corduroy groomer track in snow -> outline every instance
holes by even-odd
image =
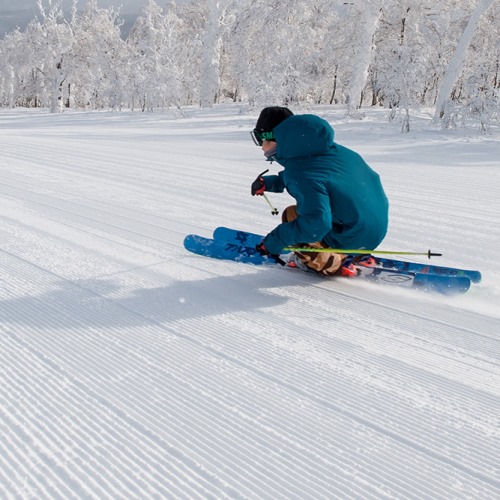
[[[0,498],[301,498],[457,498],[490,499],[500,497],[500,266],[499,135],[480,136],[473,131],[440,131],[430,127],[428,115],[415,116],[411,134],[400,135],[398,125],[388,123],[384,110],[367,110],[364,121],[348,121],[337,107],[311,109],[332,124],[339,142],[360,152],[381,176],[390,202],[390,231],[380,247],[420,252],[430,248],[444,254],[431,263],[482,271],[483,279],[462,296],[447,297],[346,279],[322,279],[302,273],[207,258],[187,252],[182,245],[187,233],[210,237],[218,225],[265,234],[278,222],[263,199],[250,196],[250,184],[265,167],[262,154],[249,138],[259,110],[242,113],[237,105],[187,110],[184,115],[100,112],[51,114],[42,110],[0,111]],[[292,199],[270,193],[272,204],[282,211]]]

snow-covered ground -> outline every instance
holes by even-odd
[[[186,115],[125,113],[67,113],[52,116],[44,111],[0,111],[0,498],[400,498],[500,498],[500,163],[500,135],[479,136],[472,132],[433,130],[422,117],[412,121],[413,132],[403,136],[382,110],[370,110],[364,121],[347,121],[339,108],[316,109],[334,125],[337,141],[358,151],[381,174],[391,202],[391,230],[380,248],[444,253],[438,263],[480,269],[485,279],[464,296],[451,298],[348,280],[323,279],[290,270],[259,268],[187,254],[181,243],[188,232],[209,236],[216,226],[225,225],[265,233],[277,223],[264,199],[250,196],[250,183],[267,165],[248,135],[257,117],[230,106],[207,110],[187,110]],[[286,195],[269,195],[280,211],[291,201]]]

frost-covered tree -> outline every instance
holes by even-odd
[[[65,20],[61,6],[63,0],[59,0],[54,3],[48,0],[48,6],[44,6],[43,0],[38,0],[38,5],[43,22],[33,21],[28,30],[28,39],[31,38],[31,61],[37,72],[43,76],[41,97],[44,102],[50,101],[50,111],[54,113],[62,110],[65,100],[68,96],[66,79],[68,74],[67,53],[71,50],[74,39],[72,32]]]
[[[200,101],[202,107],[210,107],[217,101],[220,90],[220,72],[222,52],[222,40],[225,28],[226,16],[226,12],[229,4],[229,0],[206,0],[207,5],[206,14],[206,20],[204,34],[202,41],[201,78]]]
[[[10,95],[9,102],[21,105],[47,106],[53,112],[61,111],[65,106],[91,107],[114,106],[121,99],[117,93],[120,87],[122,62],[120,58],[124,42],[120,39],[116,13],[111,9],[99,9],[95,0],[89,0],[84,11],[77,11],[75,2],[70,20],[65,19],[60,2],[44,4],[40,1],[39,5],[41,20],[35,18],[23,33],[17,32],[8,35],[0,45],[0,53],[5,52],[4,63],[8,64],[9,72],[0,71],[7,74],[10,83],[8,87]]]
[[[22,87],[30,78],[28,65],[25,64],[27,57],[27,48],[24,42],[24,36],[18,29],[6,35],[0,46],[0,59],[2,63],[0,66],[0,104],[3,107],[13,108],[22,92]],[[24,63],[19,65],[20,58]],[[31,103],[35,107],[38,103]]]
[[[315,11],[309,2],[294,0],[257,0],[250,2],[243,2],[232,31],[228,49],[231,53],[232,61],[232,74],[241,93],[245,95],[253,105],[276,103],[288,104],[301,101],[302,96],[308,93],[313,76],[310,70],[313,65],[314,53],[319,50],[317,43],[321,33],[314,30],[315,20],[311,17]]]
[[[382,11],[383,0],[358,0],[353,3],[353,7],[359,10],[357,17],[359,20],[355,29],[355,37],[352,49],[352,70],[348,92],[348,114],[357,114],[357,109],[361,107],[364,89],[366,85],[368,77],[368,72],[375,48],[374,43],[375,34],[380,22]]]
[[[39,0],[40,14],[24,31],[17,30],[0,39],[0,106],[45,106],[56,112],[66,106],[97,109],[130,109],[152,110],[196,104],[207,107],[224,100],[245,101],[254,106],[282,104],[298,107],[318,103],[338,103],[346,106],[351,116],[362,116],[359,106],[378,105],[390,109],[390,118],[401,117],[403,130],[408,130],[410,109],[437,104],[436,117],[446,125],[475,122],[484,131],[499,120],[500,0],[355,0],[213,0],[170,2],[162,8],[152,0],[142,10],[127,40],[121,39],[119,12],[111,8],[99,8],[99,0],[89,0],[81,5],[75,0],[69,18],[61,9],[61,0]]]
[[[178,62],[179,72],[179,81],[182,104],[200,104],[200,100],[202,81],[201,74],[204,30],[206,25],[206,2],[192,2],[190,3],[182,3],[176,5],[176,11],[180,21],[179,29],[176,36],[178,43],[175,57]]]
[[[120,28],[119,13],[114,8],[100,9],[96,0],[88,0],[82,12],[74,10],[70,24],[73,36],[73,45],[68,54],[69,80],[70,104],[82,108],[99,109],[105,107],[120,108],[125,97],[125,91],[126,75],[124,70],[127,57],[125,42],[120,38]]]
[[[372,69],[372,85],[375,98],[375,102],[382,103],[391,109],[389,117],[392,121],[402,113],[402,131],[407,133],[410,129],[410,110],[419,108],[423,103],[425,91],[425,84],[428,67],[427,62],[431,56],[431,49],[436,46],[429,43],[430,32],[428,33],[426,16],[429,12],[430,2],[425,1],[417,3],[411,0],[399,0],[384,8],[379,29],[376,36],[378,50],[374,58]]]
[[[483,15],[477,25],[475,35],[471,41],[460,79],[459,92],[457,93],[458,109],[462,121],[466,123],[472,121],[483,132],[489,132],[492,126],[500,124],[500,39],[498,31],[494,29],[500,18],[500,2],[496,1]]]
[[[313,84],[319,85],[315,99],[316,103],[338,103],[347,104],[349,100],[350,83],[352,82],[352,77],[358,66],[358,62],[355,58],[355,48],[358,42],[357,35],[361,12],[356,8],[354,2],[343,2],[328,0],[317,6],[316,18],[320,18],[322,23],[319,29],[319,37],[315,42],[318,49],[311,55],[314,63],[316,77]],[[314,29],[318,30],[318,21]]]
[[[435,111],[435,119],[443,122],[444,126],[449,126],[452,114],[451,110],[452,106],[448,106],[453,88],[462,70],[464,62],[466,58],[468,49],[473,38],[476,27],[481,17],[496,0],[477,0],[477,4],[471,14],[467,24],[461,36],[454,53],[449,63],[439,90]]]
[[[148,4],[143,8],[129,35],[128,44],[131,53],[130,68],[131,97],[132,110],[137,104],[143,110],[154,110],[162,107],[161,102],[163,98],[162,91],[163,87],[162,82],[164,57],[163,38],[165,31],[163,9],[156,4],[153,0],[149,0]]]

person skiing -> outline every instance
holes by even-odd
[[[269,233],[257,247],[259,253],[278,259],[284,248],[291,246],[317,248],[356,249],[375,249],[386,235],[388,224],[388,201],[379,176],[356,152],[334,142],[334,130],[326,120],[312,114],[294,115],[287,107],[272,106],[263,109],[251,134],[256,144],[261,147],[268,161],[276,161],[284,168],[276,175],[259,175],[251,185],[251,195],[263,195],[266,191],[279,193],[286,190],[296,201],[296,205],[289,206],[283,211],[281,223]],[[330,276],[334,275],[355,276],[356,270],[351,259],[344,254],[329,252],[296,252],[289,261],[290,265],[306,266],[320,274]]]

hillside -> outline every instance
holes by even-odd
[[[363,121],[347,121],[341,108],[315,109],[335,127],[337,141],[358,151],[381,175],[391,202],[391,226],[382,248],[442,251],[441,264],[481,269],[485,280],[463,296],[452,298],[340,279],[321,279],[296,272],[207,259],[186,252],[181,243],[188,232],[208,236],[219,224],[265,233],[277,224],[264,200],[250,197],[250,183],[265,167],[262,154],[248,136],[257,116],[229,105],[208,110],[190,109],[183,115],[134,113],[68,113],[56,115],[30,110],[0,111],[0,480],[1,498],[463,498],[488,499],[500,497],[500,334],[498,250],[500,223],[498,136],[479,136],[472,132],[431,130],[425,116],[415,118],[411,134],[400,135],[398,125],[388,123],[382,110],[369,110]],[[269,195],[281,211],[291,200],[285,195]]]

